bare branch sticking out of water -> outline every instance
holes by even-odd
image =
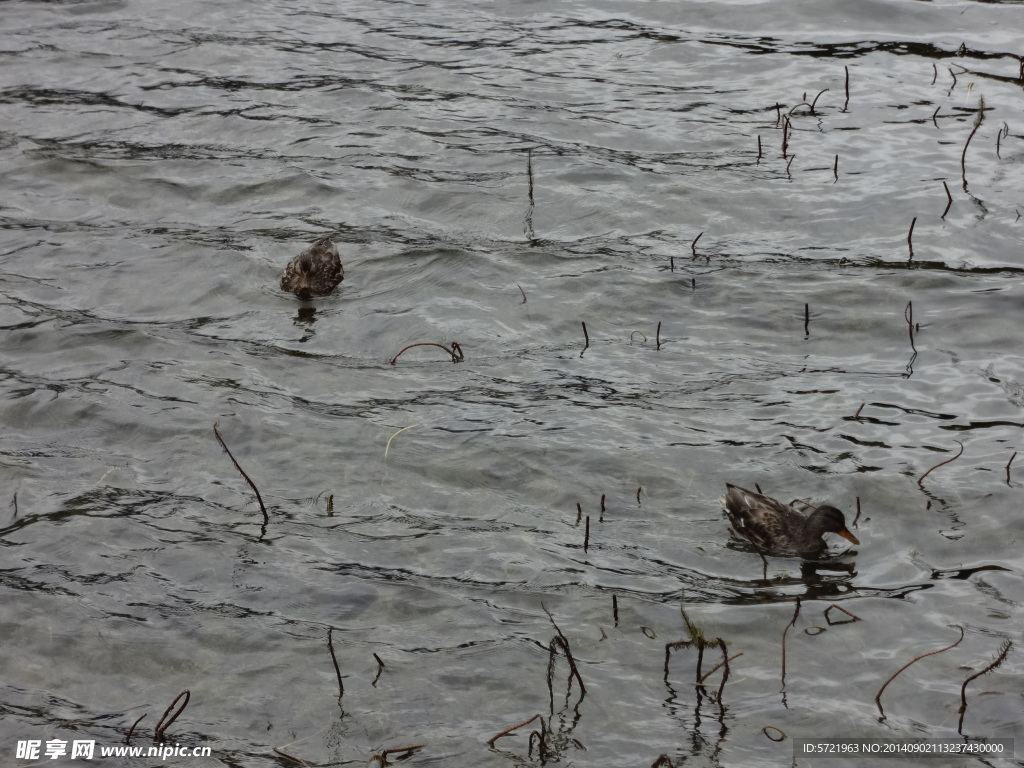
[[[419,342],[406,346],[401,350],[389,361],[391,365],[395,365],[398,357],[406,351],[412,348],[422,346],[434,346],[442,349],[450,355],[453,363],[463,362],[464,358],[461,347],[457,342],[452,342],[451,349],[441,344],[432,342]]]
[[[605,509],[606,495],[602,494],[601,498],[600,507],[600,511],[599,522],[603,522],[604,512],[605,514]]]
[[[521,292],[523,299],[522,303],[524,304],[527,303],[527,297],[524,290],[523,290],[522,286],[517,283],[517,286]]]
[[[849,102],[850,94],[849,86],[850,82],[849,71],[849,67],[844,65],[845,75],[845,99],[844,106],[842,111],[845,112],[847,111]]]
[[[909,253],[909,257],[912,261],[914,255],[912,243],[912,237],[915,225],[916,225],[917,217],[914,217],[911,223],[907,238]]]
[[[978,111],[974,121],[973,128],[969,135],[964,147],[961,158],[962,178],[962,182],[965,192],[967,188],[966,169],[966,157],[968,146],[984,120],[985,104],[983,96],[980,96]]]
[[[385,665],[376,652],[372,654],[378,665],[376,674],[374,679],[371,684],[374,688],[382,673],[385,668]]]
[[[953,203],[953,199],[948,187],[948,185],[945,180],[942,181],[947,197],[948,203],[941,216],[940,219],[944,219],[951,207]]]
[[[335,671],[339,689],[339,701],[344,695],[344,686],[342,677],[336,656],[333,644],[333,627],[329,629],[327,641],[330,654]]]
[[[880,702],[880,698],[886,687],[901,673],[914,663],[926,657],[947,651],[958,645],[964,639],[964,629],[960,626],[956,626],[960,631],[960,638],[952,644],[946,647],[919,655],[906,664],[894,673],[881,687],[875,697],[875,702],[883,719],[885,715]]]
[[[509,727],[494,736],[486,742],[489,746],[493,747],[495,742],[502,737],[508,735],[516,730],[525,726],[539,719],[543,724],[543,718],[539,713],[528,719],[515,725]]]
[[[831,626],[838,624],[853,623],[851,622],[862,621],[862,619],[849,611],[834,603],[832,603],[822,612],[828,625]],[[852,618],[848,621],[833,621],[828,613],[833,609],[837,610]]]
[[[852,525],[856,528],[861,512],[861,503],[859,495],[856,498],[856,514]]]
[[[581,502],[576,502],[577,510],[577,516],[575,524],[577,527],[581,521],[583,516],[582,511]]]
[[[1011,465],[1017,454],[1016,450],[1007,463],[1005,468],[1006,474],[1006,484],[1010,486],[1010,471]]]
[[[272,750],[279,755],[297,764],[306,766],[310,764],[309,763],[297,757],[287,753],[275,747],[272,747]]]
[[[397,748],[389,748],[384,750],[380,753],[372,755],[367,762],[367,766],[374,761],[378,761],[379,768],[385,768],[390,764],[387,759],[389,754],[394,753],[407,753],[424,748],[427,744],[419,744],[410,746]]]
[[[865,403],[861,403],[857,410],[853,416],[852,418],[854,419],[858,419],[859,418],[862,411],[865,406]]]
[[[982,670],[973,675],[969,676],[962,685],[961,692],[961,705],[959,711],[960,716],[958,727],[958,733],[963,734],[962,728],[964,716],[967,708],[966,688],[969,683],[975,679],[991,671],[1001,665],[1006,658],[1013,645],[1012,641],[1006,639],[1001,646],[1000,651],[994,661]]]
[[[698,242],[704,233],[702,230],[698,235],[693,241],[691,245],[691,248],[693,259],[696,259],[698,256],[696,249],[697,242]]]
[[[264,517],[264,524],[269,523],[269,516],[258,489],[252,480],[241,467],[225,443],[219,432],[218,423],[214,423],[213,429],[216,437],[221,446],[229,456],[235,467],[243,477],[255,493]]]
[[[1001,159],[1000,148],[1001,150],[1001,139],[1008,138],[1009,132],[1008,124],[1004,122],[1001,129],[997,133],[996,149],[997,153],[997,159]]]
[[[787,624],[782,633],[782,639],[781,643],[782,653],[781,677],[783,688],[785,687],[786,663],[786,637],[789,629],[794,626],[799,614],[801,605],[801,598],[797,597],[793,616],[790,622]]]
[[[820,91],[815,97],[812,101],[810,105],[810,109],[811,115],[816,115],[815,108],[816,104],[818,100],[823,94],[830,89],[827,88]],[[847,92],[847,101],[848,99],[848,90]]]
[[[618,614],[618,610],[617,595],[613,595],[612,602],[613,618],[614,626],[617,627],[619,618]]]
[[[585,519],[585,525],[584,550],[585,553],[588,552],[589,545],[590,531],[590,517],[588,514]]]
[[[661,322],[658,322],[656,330],[656,351],[660,351],[660,344],[661,346],[660,338]]]
[[[839,156],[837,153],[835,156],[833,169],[834,177],[834,183],[838,183],[838,170]]]
[[[949,459],[936,464],[919,477],[917,481],[918,485],[921,486],[923,481],[931,472],[940,467],[950,463],[960,457],[964,451],[964,445],[960,441],[956,441],[960,447],[960,450],[956,455]]]
[[[527,150],[528,194],[529,204],[534,205],[534,181],[532,165],[532,148]]]
[[[123,742],[130,745],[130,740],[135,730],[138,725],[147,715],[144,713],[133,723],[128,732]]]
[[[809,303],[805,303],[804,312],[804,324],[805,336],[809,336],[809,318],[810,320],[809,311]]]
[[[937,80],[937,67],[936,63],[933,62],[933,79],[931,83],[931,86],[935,84]]]
[[[762,136],[758,135],[757,140],[758,146],[757,163],[759,164],[763,156],[762,145],[761,137]]]
[[[589,336],[585,322],[581,322],[582,327],[585,338],[585,345],[579,356],[582,358],[584,353],[589,346]]]
[[[180,715],[189,703],[190,697],[190,689],[184,689],[172,702],[165,711],[154,731],[155,736],[159,739],[163,739],[163,734]],[[185,700],[178,709],[168,720],[168,716],[174,707],[183,696]]]
[[[637,504],[640,505],[641,501],[640,498],[643,490],[642,486],[638,486],[636,493]]]

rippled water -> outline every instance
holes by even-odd
[[[1024,161],[1019,3],[575,2],[118,3],[4,2],[0,80],[3,479],[0,748],[8,764],[19,740],[88,739],[114,746],[143,713],[131,743],[148,747],[163,709],[186,687],[192,700],[166,734],[168,743],[212,748],[186,765],[288,765],[273,748],[317,764],[364,764],[384,749],[423,744],[406,764],[648,766],[664,753],[677,765],[790,765],[793,737],[1022,736],[1024,671],[1016,645],[999,667],[969,683],[962,725],[959,689],[1022,630],[1021,492],[1024,361],[1020,351]],[[842,506],[862,543],[826,569],[759,555],[731,540],[717,501],[728,482]],[[305,305],[276,288],[285,261],[324,234],[339,243],[347,279],[331,297]],[[680,609],[734,658],[719,701],[720,669],[698,695],[695,649],[677,649],[665,674],[665,644],[688,638]],[[557,635],[546,609],[570,646],[586,695],[560,657],[548,690],[548,647]],[[493,735],[540,712],[548,733],[542,757],[524,727],[488,746]],[[215,439],[214,423],[267,504],[269,521]],[[916,656],[954,643],[961,644],[914,664],[874,700],[886,678]],[[834,602],[863,620],[829,627],[822,612]],[[330,627],[346,690],[340,707],[326,636]],[[459,342],[466,360],[454,365],[442,349],[406,344]],[[720,661],[718,646],[704,653],[703,673]]]

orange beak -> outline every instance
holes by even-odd
[[[856,536],[851,533],[848,529],[844,528],[836,533],[856,545],[860,545],[860,543]]]

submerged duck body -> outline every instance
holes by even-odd
[[[286,267],[281,278],[280,286],[283,291],[294,293],[299,299],[308,300],[316,296],[325,296],[330,294],[344,278],[344,271],[337,248],[329,238],[321,238],[291,260]]]
[[[843,513],[834,507],[823,504],[806,517],[791,507],[767,496],[727,483],[727,490],[721,501],[724,510],[735,532],[752,543],[760,550],[771,554],[798,555],[804,557],[814,557],[822,555],[827,549],[827,544],[822,537],[825,532],[834,532],[856,545],[861,542],[847,529]]]

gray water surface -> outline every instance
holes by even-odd
[[[1024,126],[1020,3],[940,2],[384,2],[65,2],[4,2],[0,50],[0,345],[0,505],[0,756],[12,765],[19,740],[82,739],[115,746],[144,713],[131,744],[151,746],[161,713],[186,688],[191,703],[165,734],[168,743],[212,751],[163,765],[293,765],[273,748],[318,765],[363,765],[384,749],[423,744],[404,764],[458,766],[649,766],[663,753],[676,765],[791,765],[793,738],[1024,737],[1021,576],[1023,451]],[[759,554],[731,538],[718,502],[727,482],[844,509],[862,545],[834,544],[832,570]],[[276,286],[286,260],[323,235],[341,249],[347,278],[332,296],[305,305]],[[720,668],[697,690],[695,648],[675,650],[665,675],[665,644],[688,639],[681,608],[709,641],[722,637],[731,660],[725,688]],[[560,631],[571,649],[586,695],[560,654],[548,689],[549,647]],[[527,740],[538,721],[487,746],[491,736],[538,713],[544,716],[545,752]],[[213,424],[259,489],[270,520],[215,438]],[[1006,640],[1016,643],[1000,666],[970,683],[960,724],[961,684],[990,664]],[[822,612],[834,602],[862,620],[830,626]],[[341,701],[326,639],[330,628],[346,691]],[[913,658],[956,642],[910,667],[874,699],[886,679]],[[399,352],[418,341],[463,347],[463,363],[430,345]],[[720,662],[718,645],[704,652],[702,675]]]

